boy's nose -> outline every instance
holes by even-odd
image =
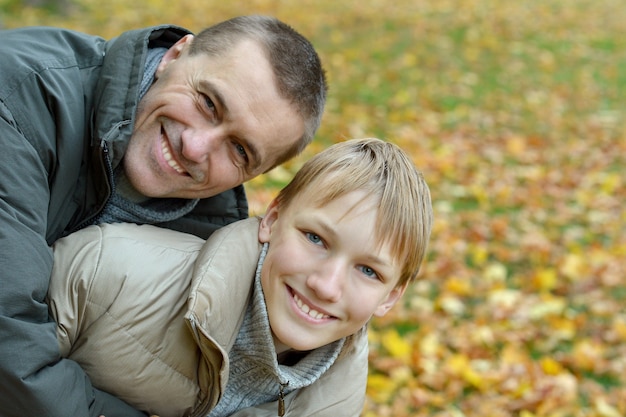
[[[334,261],[330,261],[319,265],[319,267],[316,272],[310,275],[308,279],[308,284],[311,288],[321,300],[332,302],[337,302],[342,298],[343,286],[345,281],[346,271],[345,267],[340,262]]]

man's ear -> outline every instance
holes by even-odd
[[[162,58],[159,64],[155,73],[155,78],[158,78],[166,68],[168,64],[178,59],[185,48],[189,46],[194,38],[190,33],[179,40],[172,46],[167,50],[165,54]]]
[[[381,317],[385,315],[395,304],[403,295],[406,290],[408,283],[403,284],[405,285],[395,287],[389,294],[387,298],[378,306],[373,315],[377,317]]]
[[[267,209],[265,214],[262,219],[259,226],[258,238],[260,243],[264,243],[269,242],[271,234],[271,230],[274,223],[278,218],[279,212],[279,205],[276,197],[270,204]]]

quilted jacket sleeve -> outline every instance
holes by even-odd
[[[138,409],[164,417],[189,415],[201,393],[197,383],[198,349],[184,321],[190,282],[196,256],[204,241],[194,236],[152,226],[119,223],[91,226],[58,240],[54,245],[54,264],[48,296],[51,313],[58,324],[57,333],[61,347],[61,354],[79,363],[95,386],[125,401]]]
[[[88,328],[98,317],[93,314],[85,314],[87,301],[90,297],[91,284],[95,275],[101,249],[101,229],[96,227],[89,227],[69,237],[55,242],[55,259],[47,299],[51,317],[57,324],[57,336],[60,347],[60,353],[62,357],[68,357],[74,344],[81,333],[81,328]],[[90,259],[90,262],[82,262],[81,259]]]
[[[52,252],[45,239],[49,198],[47,170],[41,161],[39,150],[27,142],[0,106],[0,142],[2,146],[0,157],[0,391],[2,398],[0,402],[0,415],[7,417],[44,415],[53,417],[88,416],[96,417],[103,413],[108,417],[121,416],[129,417],[143,415],[122,402],[93,388],[89,379],[77,363],[60,358],[54,323],[48,318],[48,308],[44,301],[52,265]]]

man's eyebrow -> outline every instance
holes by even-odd
[[[225,115],[229,113],[228,105],[221,92],[217,89],[213,83],[207,80],[201,80],[200,83],[201,90],[212,95],[213,99],[221,110],[221,114]],[[250,154],[250,163],[248,170],[252,172],[256,171],[262,162],[261,154],[258,148],[253,141],[246,138],[239,138],[239,139]]]
[[[215,86],[213,83],[207,80],[202,80],[198,83],[200,84],[200,88],[205,94],[209,93],[213,96],[213,100],[219,106],[223,113],[228,113],[229,111],[227,104],[219,90]]]

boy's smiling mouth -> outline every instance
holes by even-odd
[[[317,311],[319,310],[310,306],[292,289],[289,289],[292,295],[296,305],[302,313],[303,313],[314,319],[319,320],[330,319],[334,317],[323,312]]]

